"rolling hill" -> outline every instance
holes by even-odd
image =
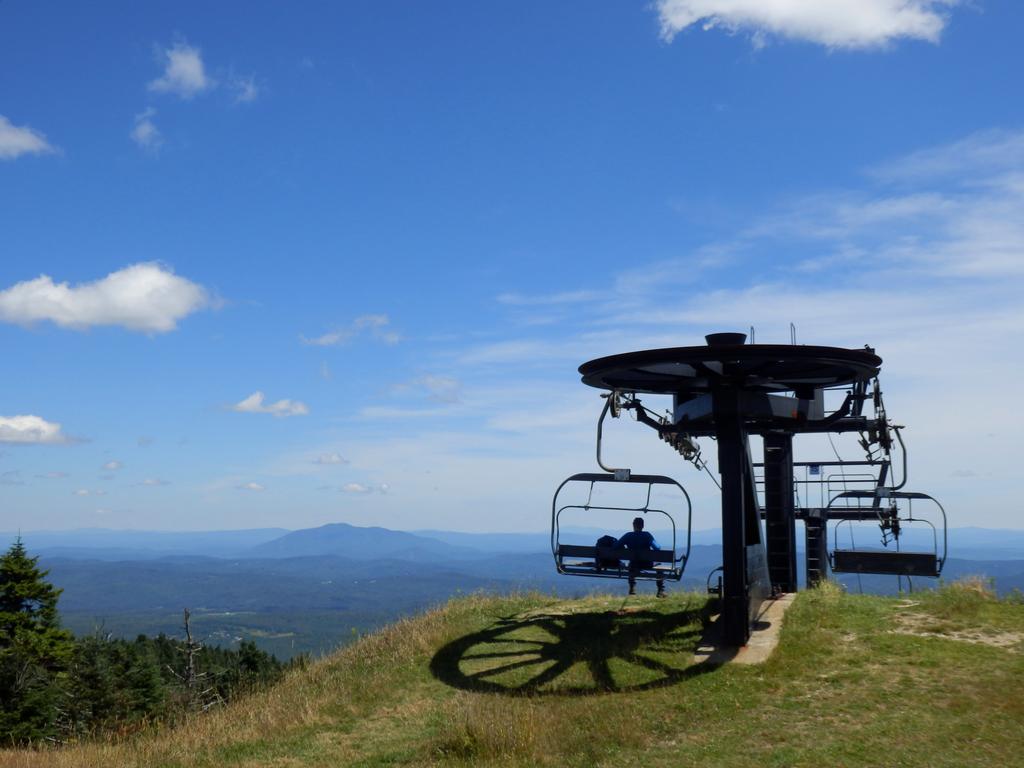
[[[242,554],[252,558],[286,558],[330,555],[357,560],[401,559],[411,561],[432,561],[479,557],[484,553],[473,548],[456,546],[435,539],[379,527],[360,527],[342,523],[335,523],[313,528],[294,531],[248,549]]]
[[[64,624],[80,635],[100,631],[132,639],[138,633],[180,635],[182,608],[192,610],[194,626],[203,641],[229,647],[248,639],[283,659],[302,653],[322,655],[362,634],[460,595],[480,590],[504,593],[531,589],[570,598],[602,590],[625,591],[622,584],[555,574],[547,534],[482,534],[435,531],[406,532],[335,524],[297,531],[272,529],[186,533],[90,530],[64,533],[26,533],[25,540],[64,591],[60,608]],[[951,556],[943,576],[948,580],[974,575],[992,579],[1002,595],[1024,587],[1024,533],[955,528],[951,532]],[[697,533],[683,582],[671,589],[703,590],[708,574],[721,563],[720,550],[712,530]],[[845,575],[838,578],[852,593],[897,594],[899,586],[895,577]],[[592,541],[600,531],[581,529],[570,531],[578,541]],[[960,552],[994,553],[991,559],[966,559]],[[935,580],[916,580],[915,589],[935,587]]]
[[[1014,765],[1024,745],[1024,604],[996,599],[976,583],[954,585],[913,600],[849,595],[832,586],[800,593],[785,619],[778,648],[764,664],[752,667],[695,660],[694,651],[709,628],[713,612],[702,595],[677,593],[666,600],[596,596],[568,601],[537,594],[460,598],[426,614],[398,622],[286,678],[282,684],[175,728],[150,730],[132,738],[37,751],[0,751],[0,764],[14,768],[116,768],[120,766],[512,766],[774,766],[931,766],[941,768]]]

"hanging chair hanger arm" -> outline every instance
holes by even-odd
[[[616,479],[621,479],[628,480],[630,476],[630,468],[615,468],[607,466],[603,463],[601,451],[603,432],[603,424],[606,417],[610,410],[615,409],[613,412],[613,418],[617,418],[619,407],[617,399],[618,397],[618,392],[613,390],[605,396],[605,403],[598,421],[597,427],[596,446],[596,460],[599,467],[609,473],[615,475]]]
[[[908,461],[907,452],[905,444],[900,433],[901,427],[893,425],[893,431],[900,446],[902,463],[902,477],[901,482],[897,485],[892,486],[892,490],[896,491],[904,487],[907,481]]]

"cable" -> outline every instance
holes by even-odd
[[[702,459],[699,448],[697,446],[697,452],[690,461],[695,467],[706,472],[716,486],[721,490],[722,488],[721,484],[707,466],[707,462]],[[642,410],[653,420],[659,421],[663,424],[667,424],[668,420],[646,406],[634,397],[631,401],[632,406],[638,410]]]
[[[711,479],[720,490],[723,489],[721,485],[714,475],[708,468],[706,461],[701,461],[697,466],[705,471]]]
[[[826,433],[828,440],[837,459],[840,463],[840,469],[842,469],[842,459],[833,441],[830,433]],[[851,546],[851,550],[855,550],[856,547],[854,539],[852,522],[848,527],[849,531]],[[858,571],[857,576],[858,588],[859,594],[863,594],[863,589],[861,575]],[[842,480],[844,494],[847,490],[846,477],[844,472],[841,476]]]

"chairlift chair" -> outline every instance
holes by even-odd
[[[844,514],[836,523],[832,540],[838,542],[840,529],[844,524],[852,527],[855,521],[872,519],[869,515],[874,512],[881,529],[884,549],[842,548],[836,546],[827,554],[832,573],[879,574],[883,575],[940,577],[947,555],[947,527],[945,510],[937,500],[926,493],[886,490],[883,497],[893,501],[890,507],[872,507],[859,505],[864,501],[878,502],[878,491],[847,491],[836,495],[829,503],[827,514],[832,520]],[[901,537],[910,527],[931,527],[933,547],[925,551],[909,551],[901,549]],[[930,502],[938,509],[937,523],[941,526],[941,548],[938,525],[927,517],[915,516],[913,506],[914,500]],[[834,503],[846,500],[857,501],[857,506],[836,507]],[[906,502],[906,512],[901,512],[895,504],[901,500]],[[891,543],[895,549],[888,548]]]
[[[633,578],[639,580],[680,580],[690,553],[692,506],[685,488],[672,478],[659,475],[634,475],[624,470],[612,473],[581,473],[570,476],[557,489],[552,501],[551,546],[557,570],[560,574],[604,578]],[[584,518],[593,511],[623,512],[631,516],[663,516],[671,526],[671,544],[660,550],[631,551],[624,548],[587,546],[562,542],[562,515],[568,512],[580,512]],[[620,487],[634,486],[641,489],[642,503],[636,506],[614,506],[594,503],[594,489],[601,484],[613,484]],[[679,506],[675,516],[685,517],[685,537],[674,517],[663,505],[652,505],[652,493],[655,488],[667,489],[678,488]],[[586,490],[585,499],[559,500],[569,488],[581,488]]]

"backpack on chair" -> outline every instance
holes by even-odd
[[[621,569],[622,565],[619,559],[595,556],[595,562],[596,566],[599,571],[607,569]],[[618,540],[615,536],[605,535],[598,539],[595,546],[598,548],[614,548]]]

